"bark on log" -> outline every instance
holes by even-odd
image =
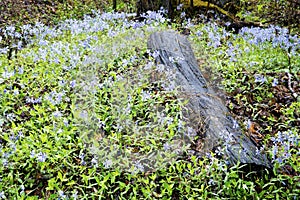
[[[188,113],[185,114],[193,124],[197,120],[197,116],[200,116],[206,128],[203,145],[199,153],[203,155],[208,152],[219,146],[225,146],[225,157],[232,165],[238,162],[248,164],[254,164],[271,168],[271,164],[265,154],[257,153],[257,148],[253,141],[243,134],[240,127],[236,124],[221,100],[217,96],[213,89],[209,87],[205,79],[201,73],[189,42],[185,36],[179,34],[174,31],[153,32],[148,41],[148,48],[153,51],[158,49],[159,55],[156,59],[157,64],[162,64],[176,73],[176,84],[181,87],[180,94],[188,99],[187,109]],[[177,62],[172,62],[170,57],[179,58]]]

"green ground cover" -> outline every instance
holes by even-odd
[[[8,26],[1,28],[1,44],[10,42],[9,46],[3,45],[0,50],[0,181],[0,198],[5,199],[224,199],[298,199],[300,194],[299,133],[300,98],[299,73],[300,64],[299,53],[300,40],[298,36],[289,35],[286,29],[274,26],[265,29],[257,28],[243,28],[239,34],[234,34],[217,25],[214,21],[202,23],[199,17],[197,21],[186,20],[181,24],[173,24],[160,12],[148,12],[142,22],[130,20],[125,13],[95,12],[80,19],[69,19],[59,22],[54,26],[47,26],[41,23],[22,25],[18,27]],[[201,68],[211,83],[224,97],[224,101],[242,128],[258,145],[258,153],[266,153],[274,165],[273,169],[263,169],[261,173],[241,172],[241,165],[229,166],[221,159],[222,148],[202,158],[192,155],[188,152],[201,136],[191,134],[183,116],[185,100],[176,98],[178,90],[172,81],[174,75],[163,66],[153,63],[157,53],[147,51],[146,41],[151,33],[164,29],[188,30],[188,37],[192,44]],[[181,144],[177,135],[186,135],[192,144]]]

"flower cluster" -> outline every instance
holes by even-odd
[[[294,148],[298,148],[299,150],[300,144],[300,139],[299,135],[294,134],[292,131],[287,131],[283,132],[278,132],[276,137],[272,137],[271,140],[273,144],[272,151],[272,160],[273,162],[284,163],[292,156],[291,149]],[[298,154],[299,157],[299,151],[297,154]]]
[[[271,26],[268,28],[253,28],[243,27],[239,33],[239,36],[246,40],[247,41],[251,44],[264,46],[262,45],[266,42],[271,42],[273,46],[273,48],[279,47],[287,51],[291,51],[292,54],[295,54],[298,49],[299,51],[300,38],[296,35],[292,36],[288,33],[288,29],[275,26]]]
[[[20,27],[20,31],[17,31],[15,26],[9,26],[5,28],[0,29],[0,44],[3,43],[3,48],[0,48],[0,54],[7,54],[10,48],[16,48],[20,50],[27,45],[38,44],[42,47],[47,46],[52,39],[60,36],[68,32],[72,34],[72,37],[82,34],[90,34],[107,31],[107,34],[112,37],[124,31],[130,27],[136,28],[140,28],[148,24],[148,25],[153,24],[158,25],[168,20],[164,16],[166,11],[162,9],[157,12],[148,11],[147,13],[143,14],[145,21],[143,22],[129,21],[127,19],[128,14],[122,13],[102,13],[95,11],[93,13],[93,17],[85,15],[83,20],[68,19],[60,23],[55,27],[49,27],[39,22],[33,25],[27,24]],[[6,45],[12,43],[12,45],[8,46]],[[43,56],[40,58],[45,59],[45,57]]]
[[[154,22],[163,23],[168,20],[164,16],[166,12],[164,9],[162,9],[157,12],[153,11],[148,11],[140,16],[144,17],[146,20],[146,24],[152,24]]]
[[[37,158],[35,159],[39,162],[45,162],[48,157],[46,153],[42,152],[40,152],[37,154],[36,155],[35,150],[32,150],[30,154],[31,159],[32,158]]]

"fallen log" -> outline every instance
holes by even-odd
[[[176,85],[180,87],[180,95],[188,100],[187,106],[187,112],[185,115],[195,132],[197,120],[201,119],[205,126],[205,133],[203,137],[203,142],[202,147],[198,150],[200,155],[205,155],[209,152],[218,147],[224,147],[224,158],[231,164],[241,163],[248,164],[253,164],[266,167],[271,167],[271,163],[263,153],[257,153],[257,147],[253,141],[244,134],[236,122],[231,116],[221,100],[207,83],[199,68],[190,44],[186,37],[174,31],[153,32],[148,41],[148,49],[159,52],[159,56],[156,57],[156,63],[165,65],[168,68],[176,73]],[[174,58],[178,58],[176,62],[174,62]]]

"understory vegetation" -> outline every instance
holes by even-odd
[[[218,19],[209,20],[203,14],[188,20],[180,5],[175,9],[182,14],[174,22],[166,17],[165,10],[155,12],[149,11],[143,15],[143,20],[135,20],[129,12],[111,12],[110,3],[98,5],[94,10],[97,1],[87,1],[86,7],[75,9],[58,6],[44,23],[26,20],[18,24],[13,20],[0,28],[0,199],[300,199],[300,193],[300,70],[300,39],[298,35],[292,35],[288,29],[275,25],[265,28],[243,27],[237,34],[228,29],[230,22],[226,23],[225,27],[219,26]],[[222,157],[222,149],[217,149],[204,156],[194,155],[201,134],[193,134],[183,115],[186,103],[185,98],[178,98],[180,90],[173,81],[175,75],[164,66],[154,62],[159,53],[147,50],[147,40],[152,32],[173,29],[186,35],[191,43],[201,71],[222,99],[242,129],[257,145],[257,154],[265,153],[273,164],[272,170],[251,165],[248,170],[241,162],[231,167]],[[134,6],[119,3],[118,9],[130,11]],[[29,8],[39,13],[43,8],[38,6]],[[75,6],[80,5],[79,1],[73,1]],[[189,139],[182,141],[180,135]],[[179,58],[170,58],[173,63]]]

